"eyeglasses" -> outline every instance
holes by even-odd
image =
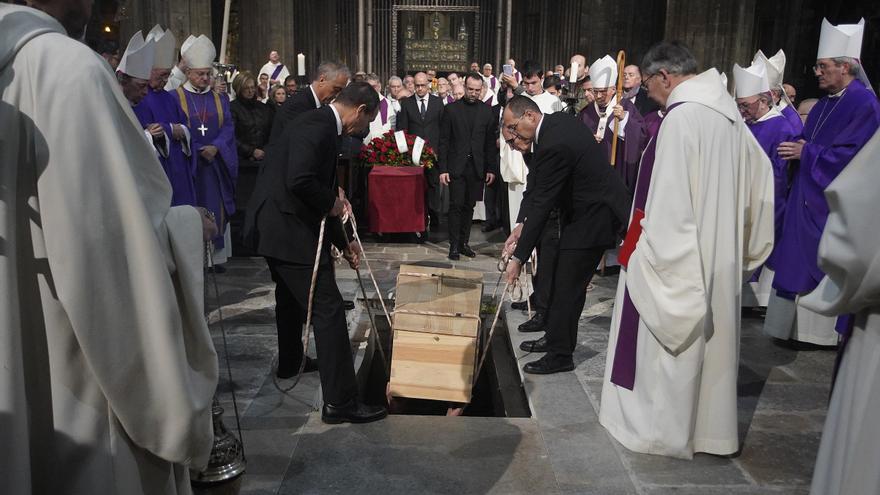
[[[643,78],[642,83],[643,86],[647,87],[647,85],[651,79],[659,75],[659,73],[653,73],[655,74],[648,75],[648,76]]]
[[[516,122],[510,125],[506,126],[506,130],[514,135],[514,138],[509,141],[511,141],[518,137],[522,137],[518,134],[517,129],[518,125],[522,119],[525,115],[525,113],[522,114],[517,120]],[[507,143],[510,144],[509,142]]]
[[[747,110],[753,106],[759,101],[761,100],[757,99],[754,100],[750,102],[742,102],[737,104],[738,109],[741,110]]]

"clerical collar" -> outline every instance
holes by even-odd
[[[780,111],[776,107],[771,107],[762,117],[758,118],[755,122],[763,122],[772,118],[783,117]]]
[[[311,84],[310,83],[309,88],[313,96],[316,106],[316,108],[320,108],[322,107],[322,103],[318,98]]]
[[[184,88],[188,91],[192,93],[201,94],[205,94],[211,91],[212,89],[210,85],[209,85],[203,90],[199,90],[194,87],[188,80],[184,84]]]
[[[838,98],[842,97],[845,92],[847,88],[848,87],[844,87],[843,89],[838,92],[834,94],[830,94],[829,97],[830,98]]]
[[[337,109],[336,109],[335,105],[331,104],[329,105],[334,115],[336,121],[337,135],[340,136],[342,135],[342,121]]]

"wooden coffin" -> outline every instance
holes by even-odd
[[[407,265],[402,265],[398,276],[395,307],[392,326],[393,340],[390,387],[391,396],[430,399],[466,403],[470,401],[480,349],[480,306],[482,295],[482,272]]]

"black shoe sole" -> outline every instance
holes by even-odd
[[[458,261],[456,260],[460,260],[460,255],[448,255],[448,259]]]
[[[523,367],[524,373],[545,375],[571,371],[575,370],[575,366],[572,364],[556,368],[535,370],[537,369],[529,369],[527,365]]]
[[[386,418],[388,414],[386,410],[384,414],[373,417],[363,418],[329,418],[322,415],[322,422],[326,424],[341,424],[346,423],[359,424],[363,424],[378,421]]]
[[[525,327],[525,329],[523,325],[518,326],[518,331],[522,333],[530,333],[541,332],[545,331],[545,329],[541,327]]]

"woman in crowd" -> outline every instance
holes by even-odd
[[[270,99],[268,105],[275,110],[279,107],[286,101],[287,95],[287,91],[283,86],[279,85],[275,85],[272,89],[270,93]]]
[[[247,70],[239,74],[233,82],[233,89],[238,97],[229,104],[235,125],[236,145],[240,162],[240,167],[253,166],[258,166],[264,157],[264,148],[267,142],[271,130],[273,110],[270,106],[262,104],[257,97],[257,83],[252,73]]]

